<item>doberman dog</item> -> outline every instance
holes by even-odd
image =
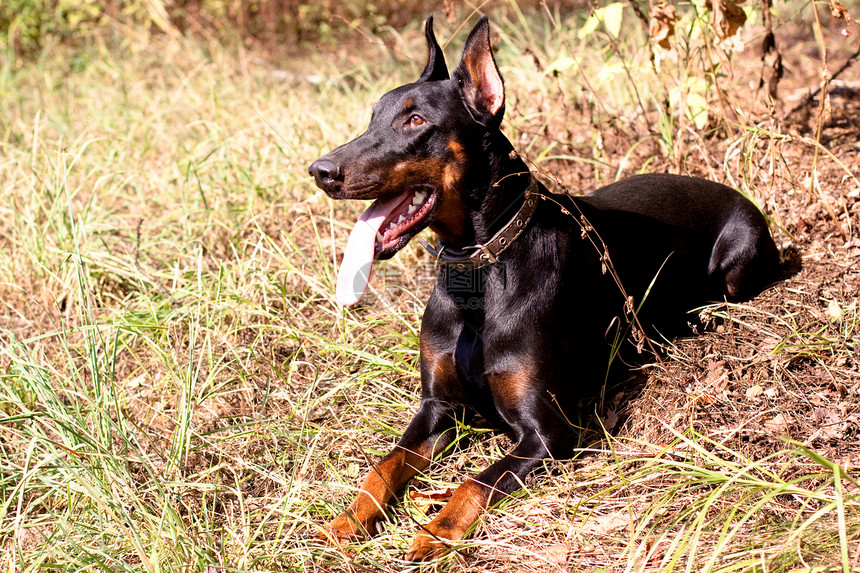
[[[421,528],[406,557],[411,561],[430,560],[451,549],[486,509],[520,487],[528,474],[548,459],[570,458],[576,430],[569,421],[578,401],[600,391],[621,338],[627,347],[641,346],[643,337],[669,337],[687,324],[685,313],[706,303],[750,298],[776,280],[779,254],[760,210],[732,188],[703,179],[665,174],[638,175],[606,186],[582,198],[553,193],[536,179],[499,129],[505,107],[504,84],[491,49],[488,19],[482,18],[468,35],[460,63],[450,76],[429,18],[425,27],[429,58],[419,80],[386,93],[375,106],[367,132],[315,161],[308,170],[319,187],[335,199],[375,199],[351,233],[338,278],[338,300],[346,305],[356,302],[365,288],[372,261],[390,258],[426,226],[440,238],[440,250],[425,245],[438,259],[440,271],[422,320],[420,335],[421,403],[394,450],[377,463],[364,481],[357,499],[327,527],[321,538],[334,545],[370,534],[392,496],[454,440],[457,422],[478,415],[511,435],[516,444],[505,456],[459,486],[434,519]]]

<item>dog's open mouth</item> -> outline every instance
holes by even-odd
[[[419,231],[425,227],[421,224],[427,218],[435,203],[435,194],[427,190],[416,190],[399,197],[400,201],[386,217],[376,235],[375,248],[375,259],[388,259],[403,247]]]
[[[385,199],[378,199],[363,213],[350,234],[337,280],[336,298],[340,304],[349,305],[355,304],[362,297],[370,278],[373,260],[389,258],[406,245],[410,239],[427,226],[431,214],[435,207],[437,194],[430,189],[419,188]]]

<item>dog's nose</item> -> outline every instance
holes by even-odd
[[[330,159],[322,158],[313,163],[309,168],[309,174],[314,177],[316,185],[321,189],[325,191],[329,191],[334,187],[335,183],[343,180],[343,168]]]

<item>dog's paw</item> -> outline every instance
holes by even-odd
[[[429,536],[419,534],[412,544],[405,556],[406,561],[413,562],[432,561],[443,555],[448,548],[440,542]]]
[[[369,537],[371,532],[375,531],[376,519],[373,519],[366,523],[363,523],[356,519],[349,511],[343,513],[332,521],[317,535],[316,539],[327,547],[336,548],[343,551],[346,546],[365,540]]]
[[[416,537],[405,557],[406,560],[412,563],[433,561],[454,550],[450,545],[443,540],[424,533],[419,533]]]

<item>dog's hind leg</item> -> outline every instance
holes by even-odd
[[[738,214],[723,227],[712,249],[709,264],[708,275],[718,292],[713,295],[725,295],[731,300],[745,300],[754,296],[769,285],[775,279],[780,257],[775,245],[760,214],[756,213],[745,216]]]

